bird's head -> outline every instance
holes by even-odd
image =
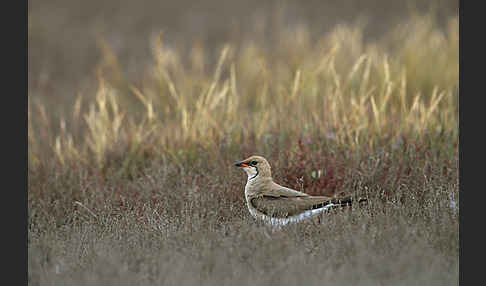
[[[256,178],[271,177],[271,168],[269,164],[266,159],[260,156],[255,155],[234,164],[235,166],[240,167],[246,172],[248,176],[248,181]]]

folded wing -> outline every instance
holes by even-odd
[[[287,197],[285,196],[272,196],[262,195],[264,196],[253,197],[250,201],[254,208],[260,212],[269,216],[274,217],[285,218],[297,215],[313,209],[319,209],[330,205],[337,206],[351,205],[351,198],[346,198],[340,199],[318,196]]]

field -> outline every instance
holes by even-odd
[[[285,9],[269,5],[252,15],[252,24],[242,29],[236,21],[220,32],[213,24],[201,24],[200,29],[213,31],[200,37],[179,38],[169,28],[142,33],[142,40],[134,30],[125,35],[137,39],[131,50],[110,37],[114,34],[102,29],[82,41],[57,30],[64,23],[52,15],[63,15],[65,11],[80,11],[80,15],[91,9],[41,9],[39,4],[29,4],[29,95],[28,96],[28,285],[459,285],[459,184],[458,183],[459,20],[457,14],[438,9],[415,9],[396,18],[389,16],[379,26],[367,17],[337,23],[329,19],[316,29],[317,18],[294,16],[290,4]],[[368,197],[369,205],[342,211],[334,210],[312,221],[275,229],[253,220],[244,203],[245,174],[231,163],[255,154],[268,158],[276,182],[313,195],[343,195],[349,193]],[[84,59],[69,44],[91,51],[88,43],[95,45],[96,55]],[[75,51],[68,56],[54,49]],[[134,20],[141,12],[133,7]],[[53,34],[64,40],[56,44]],[[135,58],[128,51],[138,51]]]

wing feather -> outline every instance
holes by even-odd
[[[333,204],[340,206],[347,203],[345,200],[331,199],[327,197],[312,196],[302,197],[289,197],[281,196],[279,197],[262,195],[251,199],[250,202],[254,208],[260,212],[269,216],[285,218],[297,215],[309,210],[318,209]]]
[[[305,193],[281,186],[273,182],[261,188],[250,197],[249,201],[254,208],[258,211],[269,216],[274,217],[285,218],[297,215],[310,210],[322,208],[331,204],[338,206],[347,206],[351,205],[352,199],[351,197],[336,198],[323,196],[311,196]]]

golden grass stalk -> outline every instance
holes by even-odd
[[[319,40],[319,45],[296,43],[293,47],[291,42],[270,54],[253,42],[236,49],[231,43],[223,46],[212,72],[204,71],[202,64],[209,52],[196,42],[199,68],[183,66],[182,55],[162,42],[161,34],[155,38],[153,48],[154,65],[148,70],[144,86],[138,86],[118,77],[114,80],[104,76],[105,70],[100,69],[97,92],[94,100],[84,102],[88,107],[87,111],[81,110],[82,101],[79,95],[74,104],[72,120],[84,118],[84,126],[78,126],[82,134],[75,140],[73,127],[81,124],[62,123],[59,134],[53,134],[46,106],[38,102],[36,112],[32,112],[29,102],[29,148],[34,151],[40,148],[39,141],[47,142],[61,163],[74,160],[89,162],[93,159],[99,167],[103,167],[109,153],[118,152],[120,146],[129,146],[131,156],[139,156],[138,150],[150,150],[161,153],[166,152],[178,156],[174,149],[198,145],[213,148],[223,139],[240,143],[254,138],[259,141],[267,133],[290,134],[294,137],[317,133],[330,134],[337,143],[358,149],[363,143],[373,148],[379,140],[409,134],[423,136],[428,131],[434,132],[438,130],[457,134],[458,124],[457,106],[458,66],[457,42],[458,33],[454,26],[455,20],[451,21],[451,27],[444,35],[430,21],[424,20],[426,26],[408,25],[409,33],[403,33],[403,25],[380,41],[368,45],[363,44],[359,28],[340,28]],[[121,99],[134,95],[143,107],[142,118],[137,117],[136,107]],[[118,66],[116,56],[104,41],[106,64]],[[393,50],[385,50],[391,44],[387,41],[404,42]],[[445,52],[436,52],[439,45]],[[36,121],[43,128],[35,128]]]

